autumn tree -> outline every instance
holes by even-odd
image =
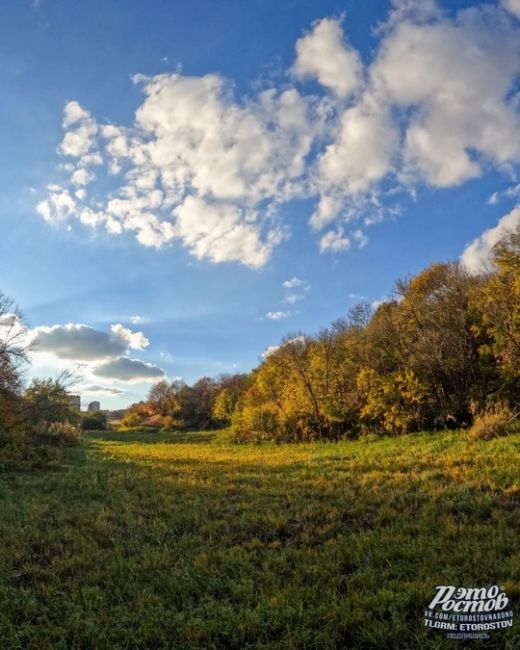
[[[172,416],[180,409],[179,393],[185,386],[184,382],[177,380],[170,383],[165,380],[161,380],[150,389],[147,400],[152,414],[157,414],[164,417],[168,416]]]
[[[506,233],[502,239],[495,245],[493,252],[493,261],[497,271],[489,275],[483,287],[481,296],[482,311],[484,324],[491,338],[491,349],[497,360],[500,372],[508,384],[516,384],[520,375],[520,225],[517,229]]]

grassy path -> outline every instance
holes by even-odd
[[[305,648],[409,648],[432,649],[470,646],[444,641],[442,635],[424,630],[421,615],[437,584],[476,586],[500,583],[516,603],[520,594],[520,435],[485,443],[467,441],[463,433],[455,432],[370,441],[290,446],[237,446],[230,443],[225,433],[164,434],[160,435],[90,434],[84,448],[67,450],[66,468],[60,471],[0,475],[0,648],[184,649]],[[511,632],[498,632],[486,645],[475,642],[470,647],[520,648],[519,619]]]

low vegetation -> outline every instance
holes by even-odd
[[[435,650],[454,647],[440,633],[424,629],[421,614],[439,584],[501,584],[514,602],[520,595],[518,540],[520,486],[518,474],[519,433],[485,442],[468,440],[467,432],[456,431],[327,443],[235,445],[228,431],[142,434],[108,432],[87,435],[83,446],[65,449],[65,468],[54,472],[6,473],[0,479],[3,512],[0,524],[0,647],[30,650],[89,648],[100,650],[153,648],[246,650],[251,649],[417,648]],[[486,646],[472,641],[472,648],[518,649],[520,641],[516,628],[495,633]]]

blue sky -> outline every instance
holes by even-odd
[[[2,83],[0,147],[1,290],[16,300],[31,323],[30,336],[41,341],[29,374],[49,375],[64,367],[76,368],[84,401],[99,399],[104,407],[119,407],[140,399],[162,374],[191,382],[203,375],[248,371],[260,361],[262,352],[289,332],[314,332],[345,314],[359,300],[378,301],[389,295],[396,279],[417,272],[431,262],[461,257],[473,273],[485,267],[490,246],[505,228],[519,223],[517,170],[520,159],[520,0],[497,3],[414,1],[255,1],[191,2],[8,0],[2,3],[0,26],[0,76]]]

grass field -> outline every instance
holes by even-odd
[[[90,434],[84,447],[66,450],[65,467],[58,471],[4,474],[0,478],[0,649],[227,648],[324,648],[520,648],[520,622],[507,632],[496,632],[489,642],[458,643],[445,641],[442,634],[423,629],[421,615],[439,583],[472,586],[502,584],[515,605],[520,594],[520,434],[490,442],[468,442],[464,433],[423,434],[391,439],[276,446],[239,446],[232,444],[226,432],[177,434]]]

